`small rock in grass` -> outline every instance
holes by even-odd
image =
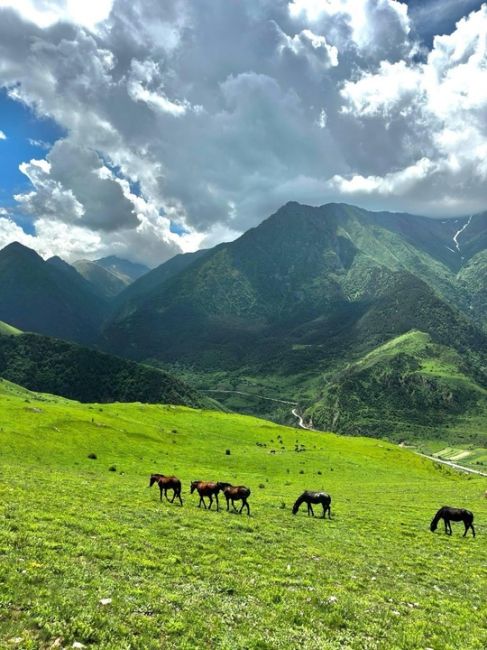
[[[101,599],[100,599],[99,603],[104,606],[111,604],[112,600],[111,598],[103,598]]]
[[[20,644],[22,641],[23,640],[22,637],[14,637],[10,639],[9,638],[9,643],[16,645]]]
[[[79,642],[75,641],[74,641],[72,645],[72,649],[73,648],[80,650],[81,650],[87,647],[83,644]]]
[[[327,600],[328,604],[333,604],[337,602],[338,598],[335,596],[330,596]]]

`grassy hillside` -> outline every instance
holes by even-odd
[[[199,393],[177,378],[163,371],[71,343],[35,334],[22,334],[15,336],[0,336],[0,376],[30,389],[53,393],[85,402],[91,401],[108,402],[128,402],[133,401],[180,404],[197,407],[215,408],[215,402]]]
[[[487,390],[476,382],[471,375],[463,357],[454,349],[435,343],[429,335],[418,331],[411,331],[376,348],[357,361],[348,365],[328,381],[324,388],[322,398],[308,411],[315,425],[344,433],[378,436],[385,435],[411,443],[420,440],[438,440],[462,442],[487,447],[487,434],[484,426],[487,421]]]
[[[21,334],[20,330],[8,324],[1,321],[0,322],[0,336],[2,335],[11,336]]]
[[[375,440],[293,430],[251,418],[173,407],[135,404],[83,405],[46,395],[35,395],[2,381],[0,385],[1,430],[0,527],[0,640],[2,647],[38,648],[71,647],[74,642],[97,648],[285,649],[382,648],[453,650],[482,650],[487,644],[487,619],[484,605],[487,501],[483,498],[485,480],[457,474],[392,445]],[[199,510],[188,489],[190,479],[215,478],[250,485],[252,517]],[[458,524],[451,538],[427,529],[434,511],[446,502],[474,510],[478,537],[462,539]],[[303,511],[293,518],[289,508],[303,488],[326,489],[332,494],[332,521],[308,518]],[[184,482],[184,507],[159,502],[156,491],[147,489],[149,472],[177,473]]]

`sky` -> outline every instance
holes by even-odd
[[[56,254],[69,261],[115,254],[153,267],[176,254],[229,241],[262,221],[289,200],[318,205],[333,201],[350,203],[374,210],[404,211],[438,217],[459,216],[487,210],[487,4],[469,0],[146,0],[0,0],[0,248],[16,239],[46,257]]]

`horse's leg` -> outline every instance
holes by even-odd
[[[171,501],[171,503],[173,503],[177,495],[177,490],[175,487],[173,490],[173,497]]]
[[[160,485],[159,484],[160,494],[160,500],[162,503],[163,489],[161,485]]]
[[[463,536],[464,537],[466,536],[468,529],[469,531],[470,524],[468,524],[468,523],[464,521],[465,530]]]
[[[331,506],[328,506],[328,517],[331,521]]]
[[[311,512],[311,514],[314,518],[314,515],[315,517],[313,509],[311,504],[309,504],[309,508]]]
[[[470,523],[470,527],[472,531],[473,535],[473,537],[477,536],[475,534],[475,530],[473,524],[474,523]]]
[[[229,497],[226,496],[227,511],[229,511]]]
[[[207,509],[207,508],[206,504],[202,495],[200,495],[200,504],[202,503],[205,509]]]
[[[215,494],[216,505],[217,513],[219,510],[219,504],[218,493]]]
[[[311,507],[309,503],[307,503],[307,515],[310,516],[310,511]]]
[[[181,496],[181,489],[179,489],[177,495],[179,499],[181,507],[183,504],[183,502]]]
[[[237,511],[237,507],[235,505],[235,500],[232,499],[232,505],[235,511]]]
[[[165,488],[164,493],[165,491],[165,497],[167,501],[170,501],[167,493],[168,492],[168,488]]]
[[[444,518],[445,534],[448,534],[448,529],[447,520],[448,519]]]
[[[322,504],[323,508],[323,517],[321,518],[325,518],[326,516],[327,508],[326,508],[324,503]]]
[[[245,504],[247,509],[247,513],[249,517],[250,515],[250,508],[247,500],[245,498]]]
[[[207,495],[209,496],[209,500],[210,502],[209,507],[210,511],[212,506],[213,500],[213,498],[211,494]]]

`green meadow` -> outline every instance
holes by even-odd
[[[485,478],[461,475],[384,441],[292,429],[250,417],[171,406],[134,404],[88,405],[30,392],[0,381],[0,647],[25,649],[85,647],[118,649],[200,648],[217,649],[386,649],[483,650],[487,645],[487,506]],[[188,494],[191,479],[222,480],[251,487],[251,516],[197,509],[197,495]],[[442,523],[434,535],[428,529],[433,514],[443,504],[469,508],[475,513],[476,538],[463,538],[463,524],[455,524],[453,537],[444,536]],[[290,507],[303,489],[327,490],[332,496],[332,521],[307,516],[304,508],[293,518]],[[183,482],[184,507],[160,501],[157,488],[147,489],[150,472],[175,473]]]

